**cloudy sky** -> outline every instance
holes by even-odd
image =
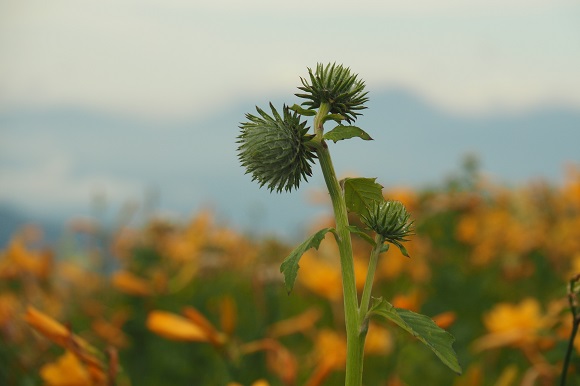
[[[261,94],[287,90],[295,86],[298,75],[304,74],[304,68],[317,62],[340,61],[354,69],[374,88],[395,84],[411,88],[442,107],[463,112],[478,112],[496,108],[523,108],[547,102],[560,102],[580,106],[580,2],[573,0],[442,0],[321,1],[117,0],[0,0],[0,104],[3,109],[73,105],[163,119],[194,116],[218,110],[226,103]]]
[[[371,93],[392,88],[407,90],[433,108],[458,117],[487,117],[494,114],[530,112],[547,105],[580,110],[580,3],[576,0],[441,0],[283,1],[249,0],[245,1],[129,0],[0,0],[0,193],[0,200],[25,206],[49,200],[49,195],[82,200],[94,184],[117,186],[110,189],[128,194],[143,181],[117,177],[109,170],[83,172],[82,155],[72,152],[73,145],[38,126],[21,130],[18,125],[30,114],[72,109],[139,122],[153,130],[170,130],[186,122],[209,120],[237,106],[249,106],[293,94],[301,76],[318,62],[340,62],[352,68],[365,80]],[[94,151],[104,154],[100,162],[108,162],[106,144]],[[209,144],[222,138],[205,132]]]

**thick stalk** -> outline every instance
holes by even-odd
[[[360,337],[360,321],[358,315],[358,300],[355,281],[354,265],[351,238],[344,195],[337,179],[336,175],[327,146],[322,139],[323,131],[323,122],[322,118],[328,114],[330,105],[322,103],[314,121],[316,136],[320,144],[317,148],[317,154],[332,203],[335,217],[338,249],[339,247],[340,257],[345,314],[345,318],[347,341],[347,357],[345,386],[360,386],[362,382],[364,335]]]

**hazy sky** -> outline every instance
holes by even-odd
[[[208,162],[218,178],[236,180],[239,192],[259,203],[269,199],[276,206],[296,207],[302,198],[284,201],[277,196],[268,197],[245,177],[235,158],[236,127],[244,115],[223,117],[221,112],[274,100],[289,101],[307,70],[318,62],[337,62],[349,66],[365,80],[371,93],[392,89],[405,90],[450,116],[484,120],[495,114],[519,114],[550,105],[580,110],[580,2],[576,0],[479,0],[283,1],[261,0],[231,1],[207,0],[0,0],[0,202],[14,203],[25,209],[61,211],[66,205],[86,203],[97,186],[118,202],[141,194],[148,184],[164,188],[164,197],[173,202],[200,202],[207,197],[217,197],[236,210],[231,196],[208,171]],[[499,157],[492,153],[497,170],[502,171],[501,162],[525,166],[531,160],[527,173],[557,173],[561,159],[554,156],[543,170],[537,157],[549,157],[534,147],[511,156],[509,146]],[[405,163],[419,180],[422,171],[434,178],[458,164],[457,154],[441,151],[439,161],[426,164],[420,149],[410,149],[418,152],[418,158]],[[89,111],[84,121],[58,116],[51,122],[25,120],[48,111]],[[461,121],[448,131],[445,120],[438,123],[450,138],[474,139],[468,132],[458,136],[453,130],[461,130]],[[417,138],[438,137],[425,126],[427,136],[417,132]],[[203,129],[206,120],[216,125],[214,132]],[[376,158],[390,156],[376,148]],[[504,150],[500,133],[496,143]],[[106,116],[121,120],[99,121]],[[540,137],[529,143],[544,144]],[[380,121],[380,111],[372,113]]]
[[[519,109],[546,103],[556,103],[580,106],[580,3],[576,0],[465,0],[293,1],[252,0],[242,1],[144,0],[0,0],[0,105],[2,109],[71,105],[161,119],[190,117],[217,110],[226,103],[265,94],[293,92],[299,77],[318,62],[338,61],[354,69],[374,88],[395,85],[412,89],[439,106],[459,112],[485,112],[491,109]]]

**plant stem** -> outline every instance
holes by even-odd
[[[365,317],[369,307],[370,300],[372,287],[377,264],[381,249],[385,240],[382,236],[377,234],[375,238],[375,245],[371,252],[367,274],[359,308],[359,320],[363,321]]]
[[[332,203],[335,217],[337,240],[340,256],[345,314],[345,320],[347,340],[347,357],[345,386],[360,386],[362,382],[364,335],[360,337],[360,322],[358,314],[358,298],[356,289],[352,246],[346,207],[343,192],[337,179],[328,148],[322,139],[323,131],[323,118],[329,113],[330,107],[327,103],[322,103],[314,120],[316,139],[321,144],[317,148],[317,154]]]
[[[561,377],[560,386],[565,386],[568,369],[571,359],[574,343],[575,338],[578,331],[579,326],[580,322],[580,319],[574,318],[572,331],[570,337],[564,361],[563,366]]]
[[[580,280],[580,273],[572,278],[569,282],[568,291],[568,299],[572,316],[573,324],[571,333],[563,365],[560,382],[560,386],[565,386],[567,377],[568,369],[571,359],[575,337],[576,337],[580,324],[580,317],[578,314],[578,308],[576,283]]]

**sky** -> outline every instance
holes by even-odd
[[[129,196],[154,180],[155,165],[148,167],[151,173],[119,173],[129,156],[141,162],[145,156],[112,150],[116,145],[99,139],[98,117],[114,117],[119,138],[128,130],[146,130],[144,137],[161,137],[178,133],[190,122],[214,122],[241,107],[251,110],[255,105],[292,96],[309,66],[335,61],[350,67],[364,79],[372,95],[391,89],[404,89],[444,115],[477,120],[500,114],[523,114],[550,106],[580,111],[580,2],[573,0],[470,0],[411,1],[395,0],[371,1],[273,1],[99,0],[0,0],[0,201],[36,209],[56,203],[85,201],[95,186],[106,187],[117,200]],[[45,129],[38,122],[38,116],[61,111],[60,124],[76,125],[85,150],[77,150],[66,133],[70,127],[51,130],[49,120]],[[200,153],[228,138],[217,130],[198,132],[206,146]],[[62,116],[62,111],[88,111],[94,122]],[[84,167],[85,158],[94,153],[91,165],[111,164],[109,168]],[[203,161],[191,173],[203,184]],[[176,156],[171,148],[157,154],[160,160]],[[205,197],[192,195],[194,199],[202,201]],[[209,196],[216,194],[210,190],[203,192]],[[232,127],[244,117],[232,121]],[[236,152],[232,144],[226,150]],[[167,169],[158,169],[166,177]]]

